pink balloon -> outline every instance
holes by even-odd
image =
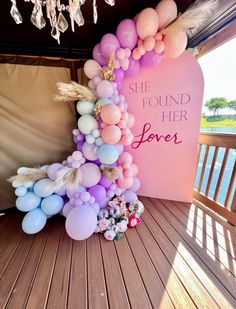
[[[121,69],[114,69],[115,78],[114,81],[117,82],[122,81],[124,78],[124,71]]]
[[[133,49],[137,43],[138,37],[134,21],[130,19],[123,19],[118,26],[116,33],[116,35],[120,43],[121,47],[127,47],[131,49]]]
[[[120,128],[114,125],[109,125],[111,126],[106,126],[102,131],[102,137],[105,143],[111,144],[115,144],[118,143],[121,137],[121,132]]]
[[[154,51],[159,54],[160,54],[164,51],[165,47],[165,43],[163,41],[159,40],[157,40],[155,44]]]
[[[177,16],[177,6],[174,0],[163,0],[159,2],[155,9],[157,11],[159,18],[159,29],[163,29],[164,28],[172,22]]]
[[[133,178],[131,177],[126,178],[118,179],[118,182],[119,186],[123,189],[127,189],[131,187],[133,183]]]
[[[133,184],[130,188],[130,190],[134,191],[134,192],[138,191],[141,185],[140,181],[138,177],[134,177],[133,180]]]
[[[94,161],[98,159],[97,153],[93,150],[95,150],[94,148],[94,144],[88,144],[86,141],[83,145],[82,150],[82,152],[84,156],[87,160]]]
[[[67,202],[63,207],[62,211],[62,215],[66,217],[67,217],[70,211],[74,208],[72,204],[69,203],[71,202]]]
[[[95,76],[100,74],[98,73],[100,73],[102,69],[100,65],[94,60],[90,59],[91,60],[87,60],[84,65],[84,71],[87,77],[91,79]]]
[[[165,45],[164,54],[167,58],[175,58],[181,55],[182,53],[185,49],[186,48],[188,39],[186,33],[183,31],[180,31],[176,32],[170,33],[164,37],[164,41]]]
[[[123,152],[119,157],[118,159],[118,163],[120,164],[127,163],[131,164],[133,160],[133,159],[131,154],[127,152]]]
[[[66,221],[65,227],[68,234],[72,239],[78,240],[82,240],[86,239],[91,236],[94,232],[96,228],[97,224],[97,217],[95,212],[89,207],[85,206],[81,205],[83,206],[76,207],[71,210],[67,216]]]
[[[145,39],[148,36],[154,36],[158,30],[159,20],[157,12],[152,8],[146,8],[139,14],[136,25],[137,32],[139,36],[141,39]]]
[[[150,52],[146,52],[143,56],[140,61],[141,66],[146,67],[150,67],[157,66],[161,61],[162,57],[161,55],[156,53],[153,51],[148,51]]]
[[[129,113],[128,115],[128,119],[127,124],[128,128],[130,128],[134,126],[135,122],[135,118],[133,114]]]
[[[149,36],[145,38],[144,43],[144,47],[146,51],[150,51],[153,50],[153,49],[155,45],[155,40],[153,36]]]
[[[105,123],[109,125],[113,125],[118,123],[120,121],[121,117],[121,112],[119,108],[114,104],[108,104],[104,106],[103,106],[101,110],[101,118],[104,122]]]
[[[107,64],[107,60],[102,54],[100,44],[99,44],[95,45],[95,46],[93,50],[93,56],[94,60],[96,60],[101,66],[102,64],[102,66]]]
[[[100,180],[101,176],[101,172],[99,168],[96,164],[92,163],[87,163],[83,165],[80,168],[82,176],[81,185],[88,188],[93,186],[97,184]]]
[[[107,80],[101,80],[97,85],[96,89],[97,93],[100,98],[109,98],[113,95],[114,89],[112,83]]]
[[[109,58],[112,54],[113,52],[117,52],[116,51],[120,46],[119,42],[115,35],[108,33],[103,36],[100,45],[101,51],[103,56],[107,58]]]
[[[125,72],[125,76],[128,77],[134,76],[137,75],[138,71],[139,73],[140,66],[139,61],[133,59],[133,57],[130,57],[129,60],[129,66],[127,70]]]

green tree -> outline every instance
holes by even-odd
[[[236,110],[236,99],[228,102],[228,106],[229,108],[234,110],[235,112]]]
[[[219,111],[220,110],[224,108],[228,107],[228,103],[226,99],[224,98],[220,98],[216,97],[214,98],[213,98],[206,102],[205,105],[210,111],[213,111],[215,117],[216,113],[217,115]]]

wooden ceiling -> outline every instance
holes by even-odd
[[[60,45],[50,36],[51,28],[48,20],[45,28],[39,30],[31,23],[30,18],[33,7],[33,3],[26,2],[18,0],[17,5],[23,19],[23,24],[16,25],[14,21],[10,15],[11,1],[0,1],[0,53],[5,53],[41,55],[83,58],[90,57],[92,49],[96,43],[98,43],[103,35],[109,32],[114,33],[119,22],[125,18],[132,18],[145,7],[155,7],[159,1],[155,0],[116,0],[116,4],[112,7],[106,4],[104,0],[97,0],[98,14],[98,20],[97,24],[93,24],[93,19],[92,0],[88,0],[81,8],[85,20],[85,24],[81,27],[76,27],[74,34],[69,28],[64,34],[61,34],[61,41]],[[235,0],[220,0],[220,6],[210,19],[208,24],[202,26],[203,30],[208,27],[211,20],[215,20],[230,8],[235,5]],[[177,4],[179,12],[184,12],[195,0],[175,0]],[[68,22],[69,24],[68,14],[65,13]]]

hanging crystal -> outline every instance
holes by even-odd
[[[22,17],[16,5],[16,0],[11,0],[12,4],[10,11],[10,13],[12,17],[16,23],[17,24],[23,23],[22,22]]]
[[[74,6],[72,0],[69,0],[68,4],[70,17],[71,23],[71,29],[74,33]]]
[[[105,0],[106,3],[112,6],[116,5],[115,4],[115,0]]]
[[[42,8],[41,4],[39,0],[35,0],[35,4],[31,15],[31,21],[38,29],[42,29],[46,24],[46,22],[43,16]]]
[[[64,33],[67,29],[68,28],[68,24],[65,18],[61,12],[60,12],[58,17],[57,24],[58,30]]]
[[[80,9],[80,4],[79,0],[75,0],[73,4],[74,4],[73,15],[74,21],[78,24],[76,25],[80,26],[84,25],[84,19],[82,13]]]
[[[98,14],[97,13],[97,9],[96,0],[93,0],[93,17],[95,25],[97,22]]]
[[[80,5],[83,5],[86,1],[87,0],[80,0]]]

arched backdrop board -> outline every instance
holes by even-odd
[[[122,92],[125,96],[129,105],[129,111],[133,113],[135,117],[135,125],[132,130],[135,137],[131,145],[127,149],[132,153],[135,162],[139,168],[139,176],[141,180],[141,187],[138,193],[145,196],[188,202],[192,202],[193,186],[194,184],[197,150],[204,83],[201,69],[195,58],[189,53],[186,50],[181,56],[175,59],[163,59],[159,66],[150,68],[141,68],[137,76],[125,78]]]

